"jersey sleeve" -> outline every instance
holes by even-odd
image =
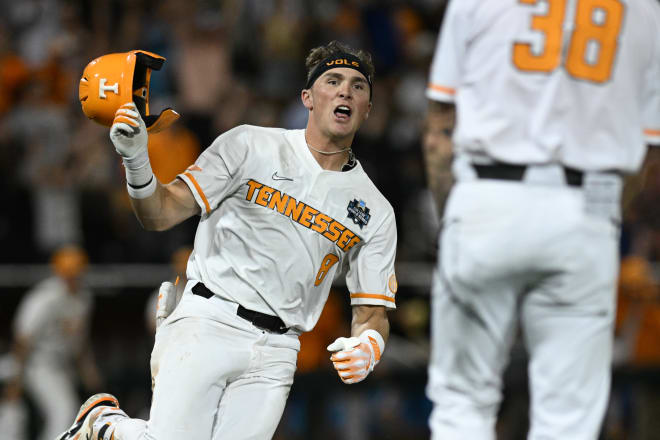
[[[356,249],[349,258],[349,267],[346,277],[347,286],[350,293],[351,305],[380,305],[392,309],[396,308],[395,299],[397,284],[394,267],[397,239],[396,225],[393,212],[392,211],[371,239],[362,246]]]
[[[199,157],[196,162],[185,171],[177,176],[187,184],[201,209],[203,216],[209,214],[227,197],[240,187],[244,166],[248,159],[249,151],[249,145],[246,139],[247,126],[242,126],[233,129],[219,136]]]
[[[644,137],[647,143],[653,145],[660,146],[660,38],[656,38],[655,51],[655,55],[647,72],[646,85],[646,91],[644,95],[643,122]],[[654,21],[660,26],[660,17]]]
[[[436,46],[430,72],[430,76],[425,95],[431,100],[447,102],[454,102],[456,91],[460,85],[467,40],[467,21],[461,5],[465,0],[451,0],[447,8]]]

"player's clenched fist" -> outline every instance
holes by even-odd
[[[146,126],[135,105],[132,101],[123,105],[116,111],[114,120],[110,130],[110,138],[114,145],[117,152],[123,157],[128,159],[133,158],[147,149],[147,131]]]
[[[385,345],[382,337],[376,330],[366,330],[358,337],[352,337],[348,338],[340,337],[327,347],[328,350],[334,352],[330,358],[341,380],[345,383],[350,384],[359,382],[365,379],[379,362]]]

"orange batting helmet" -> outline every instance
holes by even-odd
[[[157,132],[166,128],[178,119],[179,115],[170,108],[165,109],[158,116],[149,114],[149,89],[151,70],[160,70],[166,58],[156,54],[141,50],[134,50],[129,52],[108,54],[97,58],[90,62],[85,68],[79,86],[79,98],[83,111],[87,117],[105,126],[111,126],[117,109],[122,105],[131,101],[135,103],[146,125],[149,132]]]

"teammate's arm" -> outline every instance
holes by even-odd
[[[32,339],[28,336],[18,334],[14,339],[11,352],[18,366],[21,373],[23,372],[29,355],[31,351],[33,346]]]
[[[166,230],[201,212],[192,193],[186,184],[178,179],[168,184],[161,184],[156,178],[152,171],[148,156],[147,141],[148,136],[145,124],[134,103],[130,102],[121,106],[117,111],[110,132],[110,137],[118,153],[122,157],[126,171],[127,186],[132,206],[137,218],[145,229],[161,231]]]
[[[429,100],[429,106],[424,123],[423,138],[423,149],[427,184],[432,193],[438,209],[442,212],[453,181],[451,170],[452,150],[452,137],[456,118],[455,105],[452,103]]]
[[[649,145],[647,152],[640,172],[625,176],[622,200],[622,210],[624,219],[635,215],[636,203],[639,194],[648,189],[647,185],[652,182],[653,177],[660,168],[660,146]],[[641,238],[633,242],[632,247],[636,252],[640,251],[644,253],[640,248],[645,248],[649,241]]]
[[[389,335],[389,323],[386,311],[384,306],[358,305],[352,307],[352,325],[350,338],[340,337],[328,346],[328,350],[334,352],[330,358],[342,382],[349,384],[363,381],[379,362],[385,347],[385,343]]]

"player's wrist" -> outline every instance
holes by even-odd
[[[365,343],[371,352],[372,355],[373,365],[374,366],[378,364],[384,351],[385,347],[385,343],[384,339],[381,334],[377,331],[372,329],[367,329],[360,334],[359,339],[362,343]]]
[[[149,197],[155,192],[157,186],[157,182],[152,170],[148,156],[148,152],[146,148],[140,148],[134,156],[130,157],[123,157],[123,161],[126,174],[127,188],[130,197],[136,199],[141,199]]]
[[[136,170],[144,167],[148,165],[150,166],[149,160],[148,149],[146,145],[136,148],[134,152],[130,155],[125,154],[117,150],[121,157],[125,167],[128,169]]]

